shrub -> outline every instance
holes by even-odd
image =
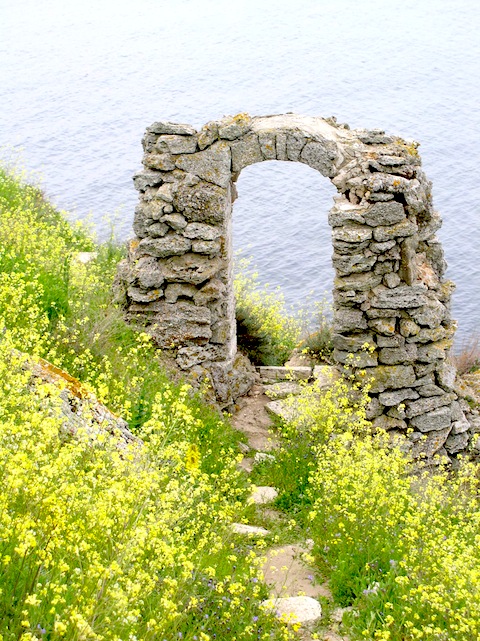
[[[258,274],[251,269],[249,260],[241,259],[237,261],[234,285],[236,300],[237,332],[238,346],[254,363],[265,365],[281,365],[287,360],[299,341],[301,328],[299,321],[294,316],[287,313],[283,296],[279,288],[271,291],[267,285],[261,288],[258,284]]]

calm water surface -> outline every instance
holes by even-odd
[[[75,218],[92,218],[101,239],[110,232],[106,217],[114,217],[116,234],[123,240],[132,235],[131,226],[137,197],[130,178],[141,162],[140,138],[146,126],[156,120],[172,120],[202,126],[206,121],[242,111],[257,115],[292,111],[302,114],[332,116],[355,127],[378,127],[420,142],[424,167],[433,184],[434,201],[444,220],[440,235],[449,265],[449,276],[458,284],[453,306],[461,340],[480,327],[480,190],[478,177],[480,164],[480,3],[476,0],[335,0],[238,0],[234,4],[215,0],[81,0],[0,0],[0,146],[3,159],[21,148],[23,166],[41,175],[45,191],[59,207],[71,210]],[[332,288],[331,247],[327,216],[334,190],[328,181],[306,166],[292,163],[269,162],[249,167],[242,172],[234,215],[234,243],[256,263],[262,281],[281,285],[288,302],[300,305],[311,290],[318,296]]]

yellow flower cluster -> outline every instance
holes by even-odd
[[[84,266],[75,259],[75,252],[95,248],[86,233],[70,226],[34,190],[0,170],[0,488],[0,641],[37,641],[41,639],[76,641],[210,640],[290,639],[290,632],[258,607],[267,590],[257,579],[259,563],[253,550],[235,540],[230,523],[243,518],[248,487],[236,468],[235,437],[218,416],[202,407],[187,386],[173,386],[161,370],[148,336],[128,329],[112,302],[111,286],[119,251],[95,246],[97,258]],[[142,440],[121,450],[114,434],[77,428],[74,437],[63,428],[61,389],[38,381],[24,364],[24,353],[42,356],[77,377],[82,393],[92,393],[127,418]]]
[[[308,464],[302,494],[305,507],[304,527],[315,542],[314,554],[321,567],[328,572],[334,595],[341,604],[355,606],[347,619],[353,633],[370,640],[412,641],[418,639],[429,641],[471,641],[480,638],[480,484],[477,467],[464,461],[457,472],[448,471],[439,466],[434,470],[422,470],[418,463],[412,464],[405,452],[409,444],[400,437],[396,440],[390,434],[379,432],[374,434],[365,418],[364,406],[368,398],[364,391],[341,380],[327,392],[314,388],[306,389],[292,407],[295,414],[290,424],[281,428],[286,439],[282,456],[296,457],[296,475]],[[303,451],[306,462],[297,455]]]

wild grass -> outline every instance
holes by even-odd
[[[453,357],[453,361],[457,371],[460,375],[474,372],[480,368],[480,335],[477,332],[461,343],[460,349]]]
[[[477,466],[464,461],[457,473],[444,469],[419,471],[405,453],[404,442],[394,443],[386,432],[373,433],[363,411],[369,396],[360,388],[353,391],[348,381],[339,380],[328,392],[314,387],[305,389],[296,405],[296,416],[291,422],[281,425],[282,443],[275,462],[266,463],[256,470],[255,482],[260,484],[271,478],[280,492],[277,503],[295,519],[305,536],[315,541],[313,551],[319,571],[328,579],[337,605],[352,608],[343,618],[350,638],[407,641],[418,639],[431,641],[450,640],[470,641],[480,637],[480,617],[479,478]]]
[[[237,433],[185,385],[170,382],[147,335],[127,327],[112,298],[112,281],[122,250],[112,242],[98,247],[86,229],[72,224],[45,201],[40,191],[5,171],[0,171],[0,484],[0,640],[4,641],[64,640],[135,641],[154,639],[205,641],[212,639],[289,639],[290,631],[258,606],[267,590],[258,579],[258,550],[253,544],[250,549],[231,533],[231,523],[245,515],[249,485],[237,468]],[[127,420],[144,443],[119,451],[115,438],[103,433],[93,436],[79,430],[75,438],[66,436],[60,411],[60,390],[49,384],[36,384],[22,364],[23,353],[43,357],[77,377],[99,399]],[[97,251],[95,259],[84,265],[76,259],[78,251]]]

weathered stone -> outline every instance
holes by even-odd
[[[211,336],[210,322],[211,318],[210,310],[185,301],[180,301],[175,304],[171,304],[164,301],[158,301],[148,306],[151,324],[147,329],[159,346],[170,349],[174,345],[182,345],[187,341],[207,342]]]
[[[269,160],[276,159],[276,152],[275,131],[265,131],[259,133],[258,138],[259,143],[262,154],[265,160]]]
[[[197,133],[195,129],[191,126],[187,124],[176,123],[166,122],[155,122],[147,128],[147,132],[157,134],[168,134],[189,135],[193,135]]]
[[[160,173],[156,171],[148,170],[143,169],[134,174],[133,180],[135,188],[139,191],[145,191],[146,188],[150,186],[154,186],[158,185],[162,183],[162,177]]]
[[[385,336],[381,335],[377,335],[376,339],[378,347],[393,347],[397,348],[405,346],[405,339],[399,334],[395,333],[395,334]]]
[[[362,311],[348,308],[335,309],[334,316],[334,327],[341,333],[348,332],[354,330],[367,329],[367,323]]]
[[[331,227],[341,227],[346,224],[357,224],[364,225],[366,221],[363,215],[365,208],[354,205],[345,199],[344,198],[336,201],[328,216],[328,221]]]
[[[245,524],[233,523],[231,527],[232,527],[232,531],[236,534],[255,537],[263,537],[268,536],[270,532],[266,529],[262,527],[249,525]]]
[[[196,287],[193,285],[185,283],[174,283],[168,285],[165,290],[165,298],[168,303],[175,303],[180,298],[186,298],[193,299],[195,295],[198,291]]]
[[[451,410],[449,406],[444,406],[427,413],[415,416],[410,421],[413,426],[423,433],[431,431],[435,431],[444,429],[448,427],[450,432],[451,426]]]
[[[257,486],[254,490],[251,497],[252,503],[261,505],[265,504],[270,503],[278,496],[278,492],[275,488],[267,486]]]
[[[337,156],[334,145],[325,140],[322,142],[307,142],[303,148],[300,157],[300,161],[319,171],[324,176],[332,177],[335,173],[334,162]]]
[[[181,154],[187,154],[194,153],[197,148],[197,137],[194,135],[189,136],[183,135],[161,135],[157,141],[155,147],[160,153]]]
[[[398,202],[377,202],[372,207],[365,211],[364,215],[364,219],[367,224],[375,227],[383,225],[393,225],[400,222],[406,218],[405,210],[402,204]]]
[[[383,363],[389,365],[401,364],[403,363],[412,362],[416,359],[417,353],[416,344],[406,344],[405,346],[396,348],[384,348],[380,349],[378,358],[380,363]]]
[[[396,240],[388,240],[390,241],[380,242],[381,243],[374,242],[370,244],[369,249],[375,254],[384,254],[396,246]]]
[[[389,308],[381,309],[371,307],[365,310],[365,313],[368,319],[389,318],[396,318],[401,317],[403,312],[399,309],[387,309]]]
[[[225,217],[225,212],[228,206],[227,194],[226,190],[214,185],[203,182],[193,186],[179,186],[174,197],[174,205],[176,209],[184,214],[185,218],[190,221],[211,223],[217,224],[223,221]]]
[[[464,433],[470,430],[470,424],[468,420],[467,420],[464,415],[460,420],[454,421],[452,425],[452,430],[451,434],[456,435]]]
[[[197,285],[213,277],[219,270],[223,266],[223,262],[218,258],[210,258],[203,256],[189,253],[181,256],[170,258],[164,264],[163,270],[164,278],[169,281],[185,282]]]
[[[198,305],[205,305],[221,298],[224,293],[226,289],[225,285],[218,279],[212,279],[207,283],[199,290],[197,292],[195,296],[195,303]]]
[[[260,145],[258,138],[255,134],[250,134],[242,139],[231,144],[232,164],[232,168],[233,172],[239,172],[246,166],[260,162],[264,160],[263,154]]]
[[[381,415],[372,421],[373,426],[377,429],[387,430],[386,431],[394,429],[401,430],[405,430],[407,427],[407,423],[401,419],[385,415]]]
[[[413,434],[412,436],[421,436],[414,443],[411,452],[413,458],[416,459],[423,457],[428,460],[432,458],[435,454],[441,450],[447,439],[449,433],[451,429],[450,424],[448,426],[438,430],[425,433],[420,435],[418,432]]]
[[[447,361],[441,364],[437,369],[437,373],[438,385],[444,389],[452,391],[454,387],[456,375],[456,370],[455,366],[451,363]]]
[[[360,334],[354,334],[347,336],[338,333],[333,335],[333,342],[335,349],[342,350],[349,352],[357,352],[363,348],[367,349],[371,348],[375,349],[376,345],[373,339],[373,335],[364,333]]]
[[[169,234],[161,238],[145,238],[140,242],[139,249],[146,254],[159,258],[165,258],[171,256],[178,256],[184,254],[190,250],[191,246],[191,241],[176,234]]]
[[[277,160],[284,161],[288,160],[287,151],[287,136],[285,132],[279,131],[276,135],[276,156]]]
[[[408,309],[423,306],[427,304],[426,290],[419,286],[411,286],[403,285],[391,290],[382,286],[378,288],[372,301],[372,306],[380,308]]]
[[[229,116],[222,119],[218,124],[218,133],[220,138],[232,140],[242,137],[249,132],[252,126],[252,119],[247,113],[242,113],[235,116]]]
[[[286,147],[288,160],[297,162],[300,158],[302,150],[306,143],[306,138],[301,134],[288,134],[287,136]]]
[[[368,291],[380,284],[382,279],[381,277],[371,272],[362,272],[343,277],[339,277],[335,278],[335,285],[338,291],[347,291],[351,290],[358,291]]]
[[[445,405],[450,405],[454,397],[450,394],[443,394],[419,399],[412,402],[407,402],[406,417],[411,418],[421,414],[425,414]]]
[[[421,328],[413,321],[409,319],[400,319],[400,334],[405,337],[409,337],[417,335]]]
[[[177,213],[168,214],[163,216],[161,220],[169,225],[173,229],[178,231],[183,229],[187,226],[187,222],[181,214]]]
[[[148,227],[147,231],[148,235],[152,238],[159,238],[165,236],[169,230],[169,226],[163,223],[157,222]]]
[[[419,395],[416,391],[410,388],[405,388],[392,391],[384,392],[378,395],[379,400],[382,405],[387,406],[396,406],[398,405],[407,399],[418,399]]]
[[[221,242],[218,240],[212,241],[208,241],[196,240],[192,242],[192,251],[196,253],[209,255],[213,256],[219,254],[221,249]]]
[[[417,309],[409,312],[412,318],[417,324],[427,326],[431,328],[435,328],[439,326],[443,320],[448,317],[448,312],[444,305],[437,300],[430,299]]]
[[[313,369],[313,377],[316,382],[316,386],[320,388],[328,387],[332,385],[334,381],[338,379],[340,374],[338,370],[335,366],[325,365],[316,365]]]
[[[152,289],[146,292],[138,287],[130,286],[127,291],[127,293],[130,299],[136,302],[144,303],[148,303],[160,299],[163,295],[163,289]]]
[[[365,413],[367,420],[371,420],[382,414],[384,410],[383,405],[379,401],[377,397],[373,397],[365,407]]]
[[[396,287],[400,284],[400,278],[398,274],[397,273],[389,272],[384,276],[383,281],[386,286],[392,289]]]
[[[435,396],[442,395],[446,392],[443,389],[433,384],[425,385],[416,388],[421,397],[430,397]]]
[[[222,229],[215,226],[197,222],[193,222],[188,224],[183,231],[183,235],[188,238],[193,239],[199,239],[203,240],[208,241],[214,240],[220,237],[222,233]]]
[[[442,340],[447,337],[448,333],[447,329],[442,326],[433,329],[424,327],[419,330],[418,333],[408,339],[408,342],[421,343],[428,343],[437,342]]]
[[[269,381],[274,382],[282,380],[308,380],[312,374],[312,367],[293,367],[271,366],[261,366],[257,368],[262,380],[267,382]]]
[[[332,232],[332,236],[334,240],[352,243],[361,243],[372,238],[372,229],[367,226],[355,224],[346,224],[341,227],[335,227]]]
[[[209,146],[218,139],[219,135],[218,130],[218,123],[213,121],[214,122],[207,123],[200,131],[198,138],[198,147],[202,150]]]
[[[417,277],[416,250],[418,243],[418,236],[414,233],[412,236],[405,238],[401,245],[401,257],[399,273],[400,277],[404,280],[407,285],[413,285]]]
[[[322,612],[320,603],[312,597],[306,596],[286,597],[271,599],[261,602],[261,606],[265,609],[274,611],[280,619],[290,622],[290,623],[307,624],[313,623],[321,618]]]
[[[446,358],[448,350],[449,350],[451,345],[451,341],[447,340],[444,340],[436,342],[418,346],[417,357],[420,362],[424,362],[428,363],[433,362],[437,360]]]
[[[375,256],[366,257],[364,254],[356,254],[349,256],[344,256],[337,254],[333,254],[332,258],[332,262],[336,270],[338,275],[347,275],[353,273],[367,272],[371,269],[377,260]]]
[[[282,381],[280,382],[271,384],[264,387],[264,392],[266,396],[273,400],[282,399],[289,397],[288,396],[300,394],[303,388],[299,383],[292,381]]]
[[[377,354],[368,352],[360,351],[353,354],[348,351],[343,351],[336,349],[334,351],[334,359],[338,362],[346,365],[350,367],[361,368],[377,366]]]
[[[222,140],[205,149],[194,154],[177,157],[176,166],[199,177],[204,180],[222,187],[227,187],[231,179],[231,173],[230,169],[231,159],[230,146]]]
[[[417,232],[417,225],[410,220],[406,219],[394,225],[384,226],[378,226],[373,229],[373,236],[376,242],[384,242],[396,238],[401,238],[411,236]]]
[[[175,158],[171,154],[167,153],[146,153],[143,158],[143,163],[145,167],[162,171],[169,171],[175,169]]]
[[[367,240],[361,243],[350,243],[338,240],[333,239],[332,243],[334,248],[337,253],[342,254],[348,255],[352,254],[356,254],[369,246],[369,241]]]
[[[388,389],[397,389],[409,387],[414,383],[416,379],[414,370],[412,365],[382,365],[367,373],[373,377],[371,385],[371,392],[382,392]]]
[[[469,441],[469,435],[465,432],[454,434],[451,432],[446,441],[444,446],[449,454],[455,454],[459,452],[463,451],[467,448]],[[453,425],[455,426],[455,422]]]

